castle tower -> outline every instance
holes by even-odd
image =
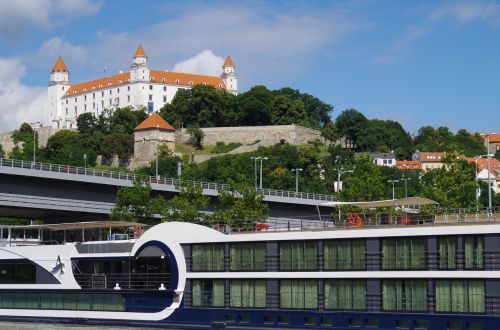
[[[230,56],[228,56],[225,61],[222,68],[223,68],[223,72],[221,76],[221,78],[225,85],[227,91],[234,94],[237,94],[237,77],[235,71],[235,67],[233,62]]]
[[[173,153],[175,146],[175,130],[171,125],[155,112],[154,112],[145,120],[134,129],[134,157],[133,162],[135,166],[147,165],[156,158],[156,154],[158,150],[158,146],[165,143]]]
[[[149,67],[147,61],[148,58],[146,54],[142,45],[139,45],[137,49],[133,58],[133,61],[130,68],[130,81],[149,81],[150,76],[150,72]]]
[[[49,104],[47,116],[43,120],[46,125],[50,125],[56,128],[62,127],[62,122],[57,119],[62,117],[63,107],[61,99],[70,87],[69,78],[69,71],[61,56],[59,57],[52,70],[50,75],[50,79],[48,87],[48,98]]]

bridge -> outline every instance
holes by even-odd
[[[14,217],[32,219],[41,219],[47,222],[92,220],[105,218],[109,216],[114,206],[117,190],[121,187],[131,187],[138,174],[109,171],[63,165],[18,160],[0,159],[0,217]],[[335,196],[319,194],[268,189],[257,189],[264,197],[263,201],[269,205],[270,216],[280,218],[286,217],[324,219],[329,217],[332,211],[330,207],[321,206],[322,203],[336,200]],[[161,195],[168,199],[178,193],[181,181],[175,178],[160,177],[148,177],[154,195]],[[217,202],[216,198],[219,192],[229,188],[226,184],[198,181],[188,181],[193,185],[202,188],[203,194],[211,198],[209,210],[213,209]]]

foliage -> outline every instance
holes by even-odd
[[[96,151],[99,147],[99,141],[97,141],[91,136],[83,135],[71,130],[61,130],[49,138],[46,146],[43,150],[43,156],[48,162],[59,164],[64,164],[76,166],[84,166],[85,164],[84,155],[87,155],[87,165],[94,166],[97,155]]]
[[[14,146],[9,157],[13,159],[26,160],[33,160],[33,154],[34,138],[36,142],[35,151],[39,156],[38,135],[29,124],[23,123],[20,128],[12,132],[11,136],[14,142]]]
[[[223,90],[218,90],[211,86],[197,85],[190,89],[179,90],[170,104],[166,104],[160,111],[160,115],[176,128],[185,127],[196,125],[203,127],[248,126],[293,124],[298,124],[310,127],[321,127],[331,121],[330,114],[333,109],[330,105],[324,103],[317,98],[305,93],[289,88],[272,91],[263,86],[255,86],[246,92],[236,96]]]
[[[471,133],[464,129],[459,129],[455,135],[446,127],[439,127],[436,129],[430,126],[425,126],[419,129],[418,134],[415,140],[415,147],[420,151],[438,151],[457,152],[468,157],[472,157],[486,153],[483,138],[477,133]]]
[[[335,123],[337,127],[339,134],[349,140],[356,147],[358,143],[358,138],[361,131],[366,125],[367,119],[364,115],[355,109],[349,109],[342,112],[336,119]]]
[[[499,150],[495,153],[494,157],[495,159],[500,160],[500,150]]]
[[[165,201],[162,196],[151,198],[152,189],[147,181],[146,183],[143,178],[138,177],[134,182],[132,187],[122,187],[117,191],[115,207],[112,211],[111,218],[119,220],[130,220],[151,219],[154,214],[159,214],[163,213],[166,207]]]
[[[171,150],[167,144],[163,143],[157,146],[158,157],[162,158],[167,157],[169,157],[173,155],[173,150]]]
[[[211,149],[211,153],[215,153],[217,154],[222,153],[226,153],[231,151],[241,146],[241,143],[235,143],[233,142],[226,144],[224,142],[218,141],[215,147]]]
[[[4,158],[5,156],[5,150],[4,152],[3,147],[0,143],[0,158]]]
[[[391,120],[380,120],[374,119],[372,120],[367,120],[358,133],[356,146],[358,151],[371,151],[388,152],[395,151],[397,159],[411,159],[413,148],[410,136],[399,123]]]
[[[199,126],[194,125],[189,127],[188,128],[186,132],[190,135],[189,143],[198,149],[202,149],[203,145],[204,133]]]
[[[209,202],[209,197],[203,195],[203,191],[200,187],[196,187],[192,182],[185,182],[185,184],[178,188],[180,189],[180,193],[167,201],[166,206],[162,214],[162,221],[171,221],[194,222],[202,222],[207,217],[205,213],[199,212],[208,206]]]
[[[475,206],[476,201],[475,194],[476,185],[475,178],[475,168],[473,164],[469,164],[462,160],[452,160],[451,157],[447,160],[447,164],[441,168],[434,169],[425,173],[422,177],[422,182],[423,186],[422,193],[424,196],[434,200],[439,203],[441,207],[451,208],[470,207]]]
[[[235,228],[244,229],[253,229],[256,222],[264,220],[268,217],[269,210],[268,205],[263,203],[264,196],[258,193],[252,186],[248,184],[243,177],[239,177],[238,181],[230,180],[228,184],[228,189],[219,192],[218,198],[219,203],[214,214],[214,221],[224,222]]]
[[[101,155],[105,158],[111,158],[114,154],[118,155],[118,158],[123,162],[129,159],[129,158],[133,153],[133,145],[134,143],[133,136],[125,133],[115,132],[110,134],[103,137],[102,142],[100,149]]]
[[[321,136],[323,137],[331,143],[335,143],[339,137],[339,132],[334,122],[330,121],[321,129]]]
[[[381,168],[373,163],[370,157],[366,153],[357,160],[353,173],[345,173],[343,188],[341,191],[341,196],[343,200],[364,201],[373,201],[382,199],[384,196],[384,187],[382,181]]]

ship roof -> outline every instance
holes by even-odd
[[[46,229],[54,231],[69,230],[87,229],[110,228],[127,227],[142,226],[146,226],[143,224],[134,222],[120,221],[94,221],[92,222],[79,222],[69,223],[47,224],[36,225],[16,226],[2,226],[6,227],[38,229]]]

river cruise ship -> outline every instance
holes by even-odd
[[[260,226],[257,232],[229,233],[196,224],[173,222],[156,225],[143,232],[140,224],[117,222],[101,222],[24,226],[5,226],[0,229],[0,319],[14,321],[55,322],[176,328],[279,329],[360,329],[493,330],[499,328],[500,320],[500,226],[493,218],[466,221],[462,218],[425,222],[410,218],[378,220],[360,225],[325,226],[321,228],[305,228],[295,224],[284,227]]]

